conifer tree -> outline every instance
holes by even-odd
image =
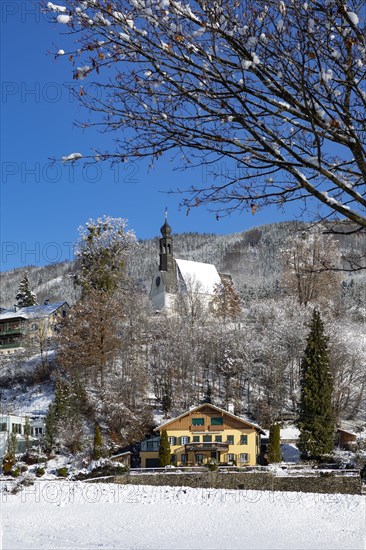
[[[17,306],[21,308],[24,307],[29,307],[37,304],[36,297],[34,293],[30,290],[30,284],[27,271],[25,272],[19,284],[18,291],[16,295]]]
[[[94,460],[98,460],[101,458],[102,444],[102,439],[99,424],[96,424],[94,437],[93,456]]]
[[[49,408],[45,420],[45,432],[44,443],[46,450],[51,451],[55,444],[57,433],[57,425],[56,406],[53,401],[49,406]]]
[[[300,431],[299,448],[303,456],[309,458],[318,458],[332,451],[334,443],[334,417],[332,403],[333,381],[330,373],[327,343],[327,338],[324,333],[324,326],[319,313],[315,308],[312,316],[309,334],[307,338],[307,344],[301,366],[301,395],[299,411],[299,427]]]
[[[170,464],[170,446],[167,433],[166,430],[162,430],[160,439],[159,452],[159,462],[161,468]]]
[[[270,426],[269,437],[268,455],[268,459],[269,463],[277,463],[281,462],[282,458],[280,446],[280,425],[276,423]]]

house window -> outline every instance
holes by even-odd
[[[212,442],[212,435],[203,435],[203,442],[210,443]]]
[[[228,453],[227,457],[228,459],[228,463],[231,463],[235,461],[235,454],[232,453]]]
[[[227,441],[228,445],[234,445],[234,436],[232,435],[228,435],[227,437]]]
[[[240,438],[240,444],[243,445],[247,445],[248,443],[248,436],[246,434],[242,434]]]
[[[181,445],[185,445],[190,443],[190,437],[188,436],[182,436],[181,439]]]
[[[223,425],[223,417],[211,417],[211,425]]]
[[[195,443],[200,442],[200,437],[199,435],[195,435],[194,437],[193,435],[193,442]]]
[[[3,431],[7,431],[7,424],[5,423],[1,423],[0,427],[0,431],[5,432]]]
[[[187,461],[187,454],[182,454],[181,457],[181,461],[183,465],[186,465]]]
[[[249,454],[247,453],[241,453],[240,456],[240,462],[243,463],[248,463],[249,461]]]
[[[169,445],[174,446],[176,445],[176,437],[172,436],[168,436]]]
[[[14,433],[21,434],[21,424],[19,424],[13,423],[12,426],[12,432]]]
[[[192,418],[192,426],[203,426],[204,424],[204,418]]]
[[[222,440],[222,436],[220,435],[216,435],[215,438],[215,442],[220,442],[221,444]]]
[[[196,464],[202,464],[204,459],[204,455],[202,454],[196,454],[195,461],[196,459]]]

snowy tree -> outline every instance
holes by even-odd
[[[121,285],[125,277],[125,264],[128,253],[133,249],[136,240],[134,232],[126,229],[128,222],[124,219],[105,216],[96,220],[90,219],[84,227],[79,228],[80,235],[76,251],[76,269],[75,282],[82,287],[85,294],[93,290],[106,292],[111,294]]]
[[[240,297],[236,290],[233,282],[231,276],[221,276],[221,283],[215,285],[213,298],[211,303],[213,310],[213,315],[220,318],[225,322],[227,320],[235,320],[239,317],[241,310]]]
[[[59,348],[57,358],[59,364],[71,374],[78,373],[86,385],[91,382],[104,388],[107,367],[115,362],[121,344],[117,334],[117,328],[119,320],[122,316],[120,302],[102,290],[90,290],[87,296],[72,309],[66,320],[58,339]]]
[[[320,239],[319,229],[316,233],[303,232],[302,236],[291,237],[287,243],[288,247],[284,250],[285,266],[284,278],[283,279],[284,284],[297,299],[300,305],[306,306],[311,302],[320,304],[327,303],[339,295],[340,277],[335,270],[340,267],[340,255],[337,249],[336,244],[331,236],[323,236]]]
[[[95,428],[93,446],[93,456],[94,460],[98,460],[101,458],[102,446],[102,441],[101,432],[99,424],[96,424]]]
[[[186,4],[179,1],[127,0],[94,1],[65,0],[61,16],[58,7],[49,2],[46,10],[54,20],[68,26],[77,43],[61,58],[71,60],[76,82],[95,77],[95,85],[85,93],[82,86],[75,92],[81,102],[96,117],[81,124],[82,128],[92,125],[116,133],[116,150],[108,151],[96,146],[88,160],[121,162],[132,159],[150,157],[153,161],[168,151],[178,150],[184,166],[202,166],[204,178],[192,188],[184,203],[188,208],[208,203],[220,216],[236,210],[255,210],[272,204],[280,206],[299,200],[306,209],[320,206],[320,215],[329,219],[345,218],[355,223],[349,230],[358,231],[366,227],[364,186],[366,175],[365,144],[365,116],[366,98],[363,85],[366,68],[365,21],[362,2],[342,0],[301,2],[270,0],[211,2],[196,0]],[[63,157],[64,162],[74,161],[82,155],[76,153]]]
[[[332,405],[333,383],[329,366],[329,355],[327,343],[327,338],[324,333],[324,326],[319,313],[315,308],[310,324],[310,330],[307,340],[307,344],[301,366],[301,396],[299,410],[299,420],[300,436],[298,446],[303,456],[317,458],[332,451],[334,444],[334,414]]]
[[[30,284],[27,271],[25,272],[19,284],[18,290],[15,298],[17,302],[17,306],[21,308],[24,307],[28,307],[32,306],[37,305],[36,297],[34,293],[30,288]]]

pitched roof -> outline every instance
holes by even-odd
[[[59,302],[41,305],[38,305],[20,308],[16,311],[13,309],[9,309],[0,313],[0,320],[4,320],[16,318],[30,319],[34,319],[47,318],[53,313],[65,304],[68,306],[67,302],[63,301],[64,302]]]
[[[207,294],[213,294],[215,285],[221,282],[220,276],[215,266],[211,264],[186,260],[176,259],[175,261],[178,268],[178,276],[179,282],[185,286],[185,290],[191,289],[198,293]]]
[[[193,412],[197,412],[202,408],[207,407],[212,408],[214,411],[222,413],[242,422],[242,423],[255,429],[263,435],[267,434],[261,427],[239,416],[233,414],[224,409],[218,407],[214,405],[207,403],[202,404],[192,408],[178,416],[174,418],[169,420],[157,427],[154,431],[158,431],[166,428],[170,424],[176,421]]]

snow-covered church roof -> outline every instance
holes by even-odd
[[[221,280],[218,272],[215,266],[211,264],[186,260],[177,259],[175,260],[178,270],[178,280],[179,284],[184,286],[183,290],[193,290],[198,293],[207,294],[213,294],[215,285],[220,284]]]

